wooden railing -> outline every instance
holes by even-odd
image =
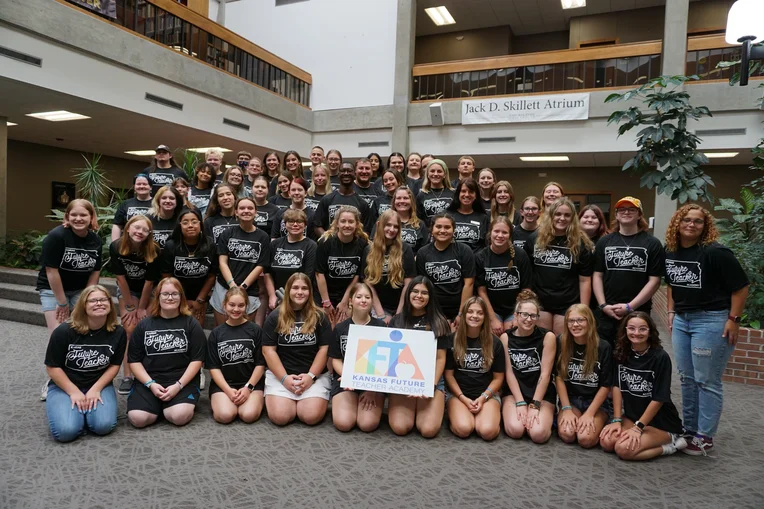
[[[304,106],[309,108],[312,79],[310,74],[196,12],[173,0],[116,0],[117,18],[113,20],[96,15],[74,3],[63,0],[55,0],[77,9],[168,47],[178,52],[194,58]]]

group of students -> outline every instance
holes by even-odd
[[[578,213],[558,182],[545,185],[540,199],[530,195],[516,208],[513,187],[486,168],[476,174],[472,157],[459,159],[459,178],[452,182],[445,162],[430,156],[391,154],[385,167],[377,154],[346,164],[337,150],[311,149],[312,167],[304,172],[299,154],[287,151],[284,172],[278,154],[267,153],[263,164],[246,153],[220,176],[222,154],[209,152],[184,190],[179,176],[156,176],[174,169],[167,147],[159,146],[153,166],[134,180],[135,197],[123,203],[115,218],[109,265],[118,282],[120,326],[108,291],[97,283],[101,266],[101,241],[95,233],[95,209],[84,199],[69,203],[64,222],[45,238],[38,290],[52,335],[45,361],[51,381],[46,386],[52,436],[66,442],[87,430],[104,435],[116,425],[116,395],[111,382],[125,362],[120,392],[128,394],[128,419],[136,427],[148,426],[162,416],[178,426],[189,422],[200,397],[202,363],[209,369],[212,413],[217,422],[256,421],[265,405],[270,421],[283,426],[296,418],[311,425],[323,420],[331,398],[333,423],[340,430],[376,430],[387,398],[388,423],[397,435],[416,429],[427,438],[437,435],[446,412],[452,433],[464,438],[474,432],[489,441],[503,430],[511,437],[547,442],[555,424],[562,440],[615,452],[623,459],[646,459],[680,450],[701,455],[712,449],[722,403],[721,374],[734,345],[748,287],[747,278],[731,251],[718,244],[713,216],[699,205],[684,205],[673,215],[664,246],[648,233],[640,200],[628,196],[616,202],[612,233],[600,208],[588,205]],[[432,331],[438,345],[433,398],[416,398],[340,388],[345,347],[350,324]],[[682,384],[684,423],[670,398],[671,363],[648,312],[663,276],[668,284],[669,325]],[[208,302],[213,309],[216,327],[206,341],[202,329]],[[209,202],[203,203],[198,192],[209,188]]]

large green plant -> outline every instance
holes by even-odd
[[[182,170],[186,173],[188,182],[192,182],[194,175],[196,166],[201,162],[201,158],[198,152],[185,149],[179,149],[175,154],[180,156],[175,160],[179,160]]]
[[[92,154],[90,158],[82,154],[82,156],[85,161],[85,166],[81,168],[76,168],[73,170],[74,174],[76,190],[78,197],[89,200],[94,206],[107,205],[113,195],[113,190],[109,187],[110,179],[107,177],[105,169],[101,167],[101,154]]]
[[[618,131],[619,137],[634,128],[641,127],[636,140],[638,149],[634,157],[623,165],[622,170],[640,174],[640,186],[650,188],[657,187],[658,193],[668,195],[682,203],[697,199],[714,202],[708,186],[715,186],[712,180],[700,167],[709,160],[697,149],[701,139],[687,129],[688,119],[696,120],[712,115],[707,107],[690,105],[690,94],[680,88],[685,82],[700,79],[696,76],[663,76],[650,80],[638,88],[622,93],[611,94],[606,98],[605,103],[642,99],[642,107],[634,106],[627,109],[613,112],[607,122],[620,124]]]

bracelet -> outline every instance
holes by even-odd
[[[639,431],[640,435],[642,435],[644,431],[644,430],[639,427],[635,425],[630,429],[634,430],[635,429]]]
[[[322,300],[322,305],[331,305],[331,300],[329,299],[325,299],[327,300]]]
[[[283,385],[284,382],[288,375],[288,374],[284,373],[286,374],[281,378],[280,383]]]
[[[64,308],[69,306],[68,302],[67,302],[63,304],[57,303],[57,306],[60,308]]]
[[[179,385],[182,390],[183,386],[180,380],[177,380],[179,381],[175,381],[177,382],[175,383]]]
[[[491,396],[486,392],[484,392],[481,394],[485,397],[484,398],[486,401],[490,399]]]
[[[496,394],[489,386],[486,390],[491,396],[495,396]]]
[[[226,283],[229,287],[231,283],[235,281],[233,278],[227,281],[226,282]]]
[[[457,397],[457,399],[459,399],[463,396],[465,395],[462,393],[460,393]]]
[[[666,312],[668,313],[666,314],[676,314],[676,312],[672,310],[670,310]]]
[[[572,410],[572,406],[570,405],[566,405],[561,407],[560,412],[567,410]]]
[[[135,305],[126,305],[126,311],[131,312],[135,311],[136,307]]]
[[[614,423],[622,423],[623,421],[623,419],[621,418],[614,418],[609,422]]]
[[[521,402],[516,402],[516,407],[527,406],[527,402],[523,401],[519,401]]]
[[[153,379],[152,379],[143,384],[147,388],[148,388],[153,384],[157,382]]]
[[[631,312],[632,310],[632,309],[629,303],[626,303],[625,305],[628,312]]]

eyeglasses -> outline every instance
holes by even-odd
[[[631,326],[627,326],[626,328],[627,332],[632,333],[638,333],[642,334],[647,333],[650,331],[649,327],[639,327],[639,328]]]
[[[620,208],[616,209],[617,214],[618,213],[628,213],[633,214],[637,213],[638,209],[634,207],[628,207],[626,208]]]
[[[111,300],[107,298],[94,298],[90,299],[87,299],[87,303],[90,304],[105,304],[107,303]]]
[[[688,225],[693,224],[699,226],[700,226],[704,225],[705,221],[702,219],[695,219],[684,217],[681,221],[682,224]]]
[[[301,220],[287,220],[286,219],[285,224],[304,224],[305,222]]]
[[[538,212],[540,209],[537,207],[524,207],[522,210],[526,212]]]
[[[161,298],[168,299],[176,299],[180,297],[180,293],[178,292],[163,292],[159,294]]]
[[[521,317],[521,318],[525,320],[529,319],[532,320],[536,320],[538,319],[540,315],[538,314],[523,312],[518,312],[517,315]]]
[[[578,317],[580,318],[572,318],[567,320],[568,325],[582,325],[586,323],[587,323],[587,319],[582,317]]]
[[[200,224],[200,221],[196,219],[192,219],[194,220],[184,220],[179,223],[183,226],[187,226],[196,225]]]

